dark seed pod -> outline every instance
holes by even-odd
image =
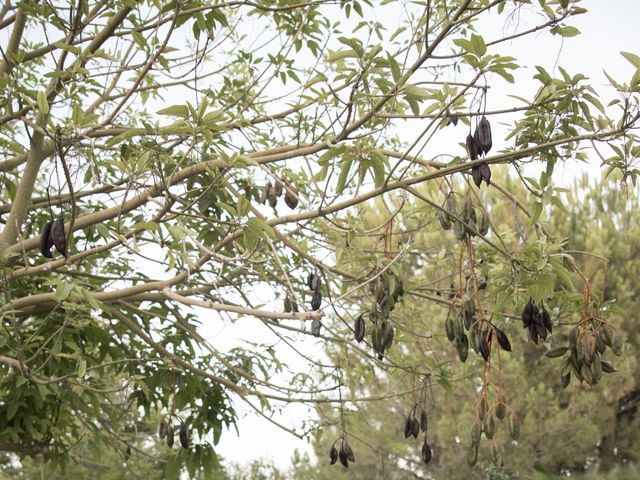
[[[66,258],[67,256],[67,243],[64,225],[64,221],[63,217],[59,217],[52,223],[50,235],[56,250]]]
[[[392,345],[394,337],[395,332],[393,327],[390,322],[385,322],[382,326],[382,330],[383,350],[388,350]]]
[[[472,445],[473,445],[477,446],[479,443],[481,438],[482,430],[482,426],[480,422],[476,420],[471,430],[471,439]]]
[[[319,290],[315,291],[312,296],[311,306],[312,310],[316,311],[319,310],[320,306],[321,306],[322,298],[321,294]]]
[[[570,383],[571,375],[570,371],[565,374],[561,376],[561,384],[563,389],[566,389]]]
[[[478,157],[478,150],[476,142],[474,138],[471,134],[469,134],[466,139],[466,147],[467,153],[471,161],[472,160],[476,160]]]
[[[330,465],[334,465],[337,462],[338,458],[338,452],[334,445],[332,446],[330,450]]]
[[[404,284],[402,280],[398,278],[396,282],[395,287],[393,293],[393,298],[394,302],[398,302],[402,300],[405,292],[404,288]]]
[[[541,307],[539,312],[538,315],[540,321],[546,330],[550,333],[552,333],[552,326],[550,317],[549,313],[545,309],[543,304],[541,304]]]
[[[454,322],[450,315],[448,315],[445,321],[445,330],[447,337],[449,341],[453,341],[455,338],[454,326]]]
[[[273,187],[276,197],[280,197],[282,194],[284,186],[284,185],[278,178],[275,183]]]
[[[480,336],[479,349],[482,356],[485,362],[489,360],[490,354],[490,350],[491,334],[489,330],[482,332],[481,330]]]
[[[364,339],[365,333],[365,324],[364,319],[362,314],[360,314],[356,319],[354,326],[354,335],[357,342],[359,343]]]
[[[410,415],[406,418],[404,430],[404,435],[405,439],[410,437],[411,435],[412,437],[413,427],[413,420],[411,416]]]
[[[43,226],[40,237],[40,250],[42,255],[47,258],[53,258],[53,254],[50,251],[54,244],[52,239],[51,232],[53,221],[47,221]]]
[[[506,406],[504,403],[500,402],[496,404],[495,409],[495,414],[497,419],[502,420],[506,415]]]
[[[489,152],[492,147],[492,142],[491,127],[489,121],[483,116],[476,129],[478,150],[485,154]]]
[[[490,226],[490,221],[489,216],[487,212],[483,210],[480,214],[479,220],[477,225],[478,229],[478,231],[482,236],[486,236],[489,230]]]
[[[496,334],[496,338],[501,348],[506,351],[511,352],[512,350],[510,342],[505,332],[497,328],[495,330]]]
[[[484,180],[488,187],[490,185],[491,175],[491,171],[489,165],[486,163],[481,163],[478,168],[479,168],[480,176],[481,176],[481,180]]]
[[[509,419],[509,432],[512,439],[512,440],[516,440],[518,439],[520,434],[520,430],[518,418],[515,412],[511,412]]]
[[[284,301],[284,312],[287,313],[291,312],[292,310],[291,300],[290,299],[288,295],[286,295]]]
[[[167,445],[171,448],[173,446],[174,442],[174,428],[172,424],[168,422],[166,429],[166,441]]]
[[[416,417],[412,418],[412,433],[413,437],[417,439],[418,436],[420,432],[420,422],[415,418]]]
[[[483,178],[479,165],[474,165],[472,168],[472,177],[474,182],[478,188],[480,187],[482,182]]]
[[[476,444],[472,444],[469,449],[468,451],[467,460],[467,464],[469,468],[471,468],[476,465],[478,454],[478,445]]]
[[[298,196],[299,190],[294,187],[290,187],[286,190],[284,200],[286,204],[289,208],[293,210],[297,207],[299,201]]]
[[[269,197],[269,193],[272,187],[272,186],[271,182],[267,182],[267,184],[263,187],[261,192],[260,203],[263,204],[266,202]]]
[[[617,372],[617,369],[610,363],[606,361],[601,361],[601,367],[603,372],[606,373],[613,373]]]
[[[473,137],[478,155],[479,158],[483,155],[483,151],[481,147],[478,128],[476,129],[474,133]]]
[[[346,468],[348,468],[348,460],[345,450],[344,452],[344,448],[341,448],[339,452],[339,459],[341,464]]]
[[[495,422],[493,416],[494,415],[486,415],[484,419],[483,429],[485,434],[486,439],[492,439],[495,434],[496,430]]]
[[[449,230],[450,229],[452,225],[451,221],[451,217],[445,212],[441,210],[439,210],[437,216],[442,228],[445,230]]]
[[[426,438],[425,441],[422,447],[421,452],[421,457],[425,464],[428,464],[432,458],[432,451],[429,445],[426,441]]]
[[[453,225],[453,229],[455,237],[459,240],[463,241],[466,237],[467,232],[466,231],[465,227],[461,222],[457,221],[455,221]]]
[[[569,349],[568,347],[564,346],[559,346],[551,349],[546,352],[545,351],[545,356],[549,358],[557,358],[563,356]]]
[[[427,431],[428,423],[428,416],[426,411],[422,410],[420,417],[420,429],[423,433]]]
[[[455,127],[457,125],[458,121],[459,120],[457,116],[453,115],[449,115],[448,118],[447,126],[451,125],[452,123]]]
[[[316,319],[313,319],[311,323],[311,332],[315,337],[319,337],[320,336],[321,324],[320,320]]]
[[[179,430],[179,438],[180,444],[183,448],[187,449],[189,446],[188,431],[186,423],[182,423]]]
[[[268,196],[268,202],[270,206],[270,207],[274,208],[277,206],[278,196],[273,186],[269,191]]]
[[[463,335],[461,338],[457,339],[455,344],[457,352],[461,361],[465,363],[468,356],[468,350],[469,344],[467,336]]]
[[[315,274],[311,273],[310,272],[307,276],[306,284],[309,290],[314,290],[313,285],[313,281]]]
[[[538,314],[538,310],[531,298],[529,300],[523,309],[521,316],[524,324],[524,327],[527,328],[533,323]]]
[[[348,461],[355,462],[355,457],[352,449],[348,443],[346,439],[343,442],[343,444],[342,448],[343,448]]]

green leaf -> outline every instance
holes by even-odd
[[[350,156],[342,162],[342,166],[340,174],[337,182],[336,189],[336,193],[339,194],[344,190],[348,176],[353,160],[351,156]]]
[[[620,52],[623,57],[627,60],[635,67],[640,70],[640,56],[637,55],[633,53],[622,51],[624,52]]]
[[[69,296],[74,286],[74,283],[60,282],[56,289],[55,295],[55,299],[59,302],[66,300]]]
[[[487,48],[485,43],[483,37],[476,34],[472,34],[470,44],[470,51],[479,57],[485,55],[487,51]]]
[[[404,91],[406,95],[417,98],[422,99],[430,98],[430,94],[429,91],[423,88],[410,84],[405,87]]]
[[[38,107],[42,115],[46,115],[49,111],[49,106],[46,95],[45,91],[40,90],[42,91],[38,91],[37,96],[37,101]]]
[[[184,105],[174,105],[169,107],[162,109],[156,112],[157,114],[162,115],[167,115],[178,116],[184,118],[189,118],[190,111],[188,107]]]
[[[536,223],[541,214],[543,208],[543,204],[541,202],[537,201],[536,201],[532,207],[531,212],[531,217],[530,222],[532,225]]]
[[[79,378],[83,378],[85,376],[87,369],[87,364],[86,360],[82,360],[78,363],[77,374]]]
[[[555,32],[553,32],[553,28],[551,32],[556,33],[563,37],[571,37],[576,36],[580,34],[580,32],[576,27],[570,26],[566,26],[562,27],[557,27],[555,28]]]

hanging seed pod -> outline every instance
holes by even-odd
[[[427,431],[428,423],[428,417],[427,412],[423,409],[420,416],[420,429],[423,433]]]
[[[418,436],[420,432],[420,424],[418,420],[414,417],[413,419],[412,417],[412,433],[413,437],[417,439]]]
[[[474,142],[476,146],[478,157],[482,156],[483,152],[480,142],[479,133],[478,129],[476,129],[473,136]]]
[[[262,186],[261,192],[260,203],[263,204],[266,202],[269,197],[269,193],[272,187],[272,186],[271,182],[267,182],[267,183],[263,188]]]
[[[603,371],[602,366],[602,362],[600,354],[596,353],[594,357],[593,361],[591,365],[591,371],[593,375],[594,381],[596,384],[602,377]]]
[[[494,416],[489,414],[485,416],[484,421],[483,428],[485,435],[485,436],[488,440],[492,439],[495,434],[496,430],[495,422],[493,417]]]
[[[602,326],[598,331],[599,335],[602,339],[605,345],[612,347],[612,337],[611,333],[610,328],[606,326]]]
[[[67,242],[64,225],[64,221],[63,217],[58,217],[53,223],[51,227],[50,235],[56,250],[66,258],[67,256]]]
[[[459,119],[458,118],[456,115],[448,115],[447,127],[448,126],[452,124],[455,126],[457,125]]]
[[[449,341],[453,341],[455,338],[454,325],[454,321],[451,317],[449,313],[445,321],[445,330],[447,337]]]
[[[603,354],[607,347],[603,340],[602,336],[599,332],[594,334],[596,341],[596,350],[599,354]]]
[[[320,336],[321,326],[321,321],[317,319],[313,319],[311,323],[311,332],[313,336],[318,337]]]
[[[577,344],[577,339],[579,335],[580,331],[579,327],[575,326],[570,332],[569,337],[569,347],[573,349]]]
[[[615,334],[612,340],[612,344],[611,347],[614,354],[619,357],[622,355],[622,349],[623,341],[622,336],[618,333],[616,334]]]
[[[481,401],[478,405],[477,410],[478,417],[482,420],[484,420],[488,412],[488,406],[487,401],[485,397],[481,397]]]
[[[552,326],[550,317],[549,313],[545,310],[544,304],[541,303],[541,307],[539,313],[538,312],[539,320],[547,331],[552,334]]]
[[[510,414],[509,419],[509,432],[512,439],[512,440],[516,440],[519,438],[520,432],[520,428],[518,418],[516,414],[512,411]]]
[[[455,221],[453,225],[453,229],[455,237],[459,240],[463,241],[466,237],[466,231],[465,227],[461,222],[457,221]]]
[[[450,230],[452,225],[451,221],[451,217],[445,212],[441,210],[439,210],[437,214],[437,217],[441,225],[441,227],[445,230]]]
[[[473,299],[469,295],[465,294],[462,298],[464,310],[464,316],[467,317],[472,318],[476,311],[475,301],[474,303]]]
[[[563,389],[566,389],[570,383],[571,375],[570,371],[569,373],[568,371],[567,373],[561,376],[561,385]]]
[[[289,313],[293,310],[292,309],[291,301],[288,295],[286,295],[283,304],[284,302],[283,308],[284,306],[284,311],[285,313]]]
[[[477,137],[477,145],[478,151],[482,151],[484,155],[489,152],[492,147],[492,142],[491,127],[489,122],[484,115],[477,127],[476,131]]]
[[[394,337],[394,328],[390,322],[384,322],[382,328],[383,350],[388,350],[392,345]]]
[[[459,312],[453,322],[454,337],[458,339],[462,339],[462,338],[465,334],[464,319],[463,315]]]
[[[158,434],[160,439],[164,439],[166,435],[167,424],[164,418],[162,418],[159,425],[159,429]]]
[[[496,334],[496,338],[501,348],[506,351],[511,352],[512,348],[509,340],[505,332],[501,330],[498,328],[495,329]]]
[[[330,450],[330,465],[334,465],[337,462],[338,458],[338,452],[334,445],[333,445]]]
[[[298,196],[299,190],[294,187],[289,187],[285,193],[284,199],[285,203],[290,209],[294,210],[297,206],[299,201]]]
[[[480,168],[480,166],[476,165],[475,164],[472,168],[472,177],[474,182],[478,188],[480,188],[483,178]]]
[[[476,444],[472,444],[469,448],[467,455],[467,464],[469,468],[470,468],[474,467],[477,461],[478,453],[478,445]]]
[[[467,155],[469,156],[470,160],[476,160],[478,157],[478,151],[476,142],[474,138],[471,134],[468,134],[467,138],[466,139],[466,145]]]
[[[454,192],[450,192],[447,196],[445,203],[445,207],[448,213],[452,214],[453,215],[457,215],[457,204]]]
[[[379,305],[380,313],[385,320],[388,320],[391,308],[391,298],[389,294],[385,293]]]
[[[497,419],[502,420],[506,415],[506,410],[507,412],[506,406],[503,402],[499,401],[496,405],[494,411],[495,409],[495,414]]]
[[[425,464],[428,464],[432,458],[432,452],[431,448],[425,438],[425,441],[422,447],[421,452],[421,457]]]
[[[189,446],[188,431],[186,423],[182,423],[179,430],[179,438],[180,444],[183,448],[187,449]]]
[[[172,447],[174,443],[174,428],[172,424],[168,422],[166,429],[166,440],[167,446]]]
[[[617,370],[612,364],[607,361],[601,361],[601,367],[603,372],[606,373],[613,373],[617,372]]]
[[[405,439],[409,438],[413,433],[413,420],[410,414],[406,419],[404,429],[404,435]]]
[[[488,361],[490,356],[491,346],[492,333],[490,329],[488,329],[483,332],[481,330],[480,337],[480,341],[479,346],[480,352],[484,360],[484,361]]]
[[[51,249],[54,245],[53,240],[51,233],[52,226],[54,222],[52,221],[47,221],[43,226],[40,236],[40,250],[42,255],[47,258],[53,258],[53,254],[51,253]]]
[[[523,309],[521,316],[524,324],[524,327],[527,328],[533,323],[538,314],[538,310],[531,298],[529,300]]]
[[[402,301],[405,292],[404,288],[404,284],[402,280],[403,279],[398,278],[395,285],[392,297],[393,297],[394,302],[397,302]]]
[[[490,185],[491,177],[491,172],[490,168],[488,164],[483,162],[478,167],[481,179],[482,180],[484,180],[488,187]]]
[[[273,187],[269,190],[268,197],[268,202],[271,208],[275,208],[277,205],[278,200],[278,196],[274,187]]]
[[[344,441],[343,439],[343,444],[342,448],[343,448],[348,461],[353,462],[355,462],[355,457],[352,449],[348,443],[346,439]]]
[[[460,359],[464,364],[468,357],[468,350],[469,344],[467,336],[463,334],[461,338],[456,339],[455,346]]]
[[[549,358],[557,358],[563,356],[569,349],[568,347],[564,346],[557,346],[545,352],[545,356]]]
[[[377,324],[373,330],[371,336],[371,341],[373,349],[376,353],[383,352],[382,333],[381,329]]]
[[[587,365],[591,365],[595,357],[596,353],[596,343],[595,338],[591,335],[583,335],[583,350],[584,360]]]
[[[276,197],[280,197],[282,195],[284,187],[284,184],[278,178],[275,183],[273,187]]]
[[[354,335],[357,342],[359,343],[364,339],[365,333],[365,324],[364,319],[362,314],[360,314],[356,319],[354,326]]]
[[[339,452],[339,459],[341,464],[346,468],[348,468],[348,460],[344,448],[341,448]]]
[[[315,291],[312,296],[311,307],[313,311],[315,311],[319,310],[320,306],[321,306],[322,298],[321,294],[319,290]]]

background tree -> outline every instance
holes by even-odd
[[[423,403],[434,390],[453,391],[469,411],[505,392],[512,358],[503,351],[498,370],[490,368],[503,318],[517,316],[529,297],[559,309],[552,318],[560,339],[575,324],[583,339],[612,328],[608,298],[589,286],[598,273],[584,270],[562,240],[567,233],[547,225],[548,214],[562,208],[562,190],[552,183],[553,168],[564,159],[588,159],[584,147],[595,143],[608,172],[618,173],[622,186],[636,180],[639,56],[623,53],[635,71],[629,80],[609,79],[616,96],[610,103],[579,73],[537,71],[535,91],[523,92],[510,110],[514,120],[505,139],[490,130],[483,118],[497,119],[506,111],[488,108],[490,89],[513,81],[518,60],[495,52],[502,43],[548,29],[560,39],[577,35],[570,18],[586,12],[579,1],[541,1],[535,6],[503,0],[432,0],[423,5],[406,5],[397,31],[375,19],[398,10],[401,2],[335,1],[206,2],[202,1],[5,2],[0,15],[3,46],[0,67],[0,137],[2,184],[0,255],[3,265],[0,352],[0,449],[52,468],[63,467],[88,452],[99,458],[153,455],[154,435],[183,446],[175,453],[161,455],[167,478],[176,478],[181,470],[211,478],[219,469],[214,449],[224,429],[236,421],[234,401],[241,401],[267,418],[291,404],[338,406],[320,417],[320,425],[282,426],[301,436],[328,424],[337,424],[338,448],[350,439],[350,409],[366,402],[403,396]],[[467,330],[481,329],[493,354],[487,356],[479,396],[464,394],[442,362],[411,356],[403,345],[431,341],[420,330],[387,315],[393,303],[403,297],[401,285],[427,302],[476,311]],[[501,206],[487,202],[470,180],[490,182],[491,167],[505,163],[518,172],[525,159],[543,164],[539,179],[521,177],[528,196],[515,202],[516,184],[490,186],[529,217],[521,224],[497,223]],[[518,16],[525,7],[541,24],[513,35],[485,38],[474,27],[484,16]],[[401,379],[403,388],[379,397],[369,388],[344,388],[358,358],[385,376]],[[211,341],[211,325],[223,322],[243,324],[246,340],[229,346]],[[367,341],[356,346],[347,327],[373,294],[379,305],[367,315]],[[350,360],[334,363],[307,355],[314,335]],[[433,220],[439,211],[442,223],[452,222],[459,243],[434,231]],[[478,337],[459,331],[457,350],[461,356]],[[411,120],[417,128],[410,141],[402,137],[403,122]],[[425,282],[420,276],[431,267],[443,276]],[[474,353],[461,375],[476,373]],[[508,399],[511,409],[528,400],[513,394]],[[457,200],[460,210],[446,212],[446,198]],[[485,293],[480,273],[492,281]],[[489,155],[476,159],[478,144]],[[433,240],[417,250],[421,236]],[[305,363],[282,361],[295,355]],[[607,346],[619,350],[618,337]]]

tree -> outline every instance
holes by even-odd
[[[387,316],[403,293],[448,306],[453,313],[467,308],[471,323],[456,336],[460,356],[482,330],[487,368],[498,347],[497,315],[518,315],[529,297],[558,306],[563,315],[552,320],[576,324],[582,340],[610,328],[609,310],[560,239],[543,220],[562,205],[562,191],[552,183],[553,170],[564,158],[588,159],[584,147],[595,142],[608,172],[619,172],[621,185],[636,181],[639,57],[622,53],[634,68],[631,80],[609,79],[618,96],[605,110],[600,93],[580,74],[537,72],[538,91],[525,92],[511,110],[519,115],[505,139],[490,130],[502,111],[488,109],[490,87],[513,81],[518,60],[493,52],[496,45],[546,29],[563,39],[577,34],[570,17],[587,13],[579,1],[540,1],[533,9],[544,17],[540,25],[508,37],[486,38],[474,26],[484,16],[518,14],[528,1],[436,0],[407,5],[402,27],[394,32],[372,15],[398,11],[399,2],[340,1],[80,1],[72,2],[22,2],[3,8],[0,23],[8,39],[3,49],[0,130],[3,229],[0,235],[4,302],[2,306],[0,449],[53,466],[69,465],[78,449],[143,455],[158,431],[164,442],[180,435],[181,451],[165,456],[166,476],[176,478],[184,465],[190,475],[213,476],[218,461],[214,451],[224,428],[235,424],[234,401],[245,401],[264,417],[292,403],[338,405],[341,416],[321,418],[320,425],[339,422],[338,449],[349,439],[346,405],[373,400],[368,391],[347,400],[341,397],[350,364],[329,364],[309,357],[294,342],[316,338],[386,371],[411,372],[417,379],[402,392],[424,401],[429,379],[438,379],[440,388],[456,390],[438,365],[402,355],[402,344],[422,338]],[[499,205],[483,205],[470,179],[513,200],[512,188],[491,181],[491,168],[503,163],[518,170],[526,158],[546,166],[539,179],[523,178],[529,197],[514,204],[530,218],[516,233],[490,222]],[[269,336],[251,344],[217,345],[210,337],[210,322],[243,324],[247,333],[261,327]],[[439,215],[442,225],[452,224],[460,241],[436,253],[440,230],[422,253],[412,243]],[[452,283],[420,293],[418,275],[423,261],[434,262]],[[367,343],[354,345],[348,328],[364,299],[376,297],[366,319]],[[478,405],[493,396],[498,379],[485,374]],[[575,362],[573,375],[596,384],[587,363]],[[398,131],[406,119],[420,126],[409,142]],[[374,226],[364,213],[371,204],[387,213]],[[301,369],[282,361],[283,349],[306,360]],[[480,271],[492,272],[491,297],[482,293]],[[451,135],[442,155],[435,146],[424,159],[422,151]],[[619,350],[617,338],[607,348]]]

